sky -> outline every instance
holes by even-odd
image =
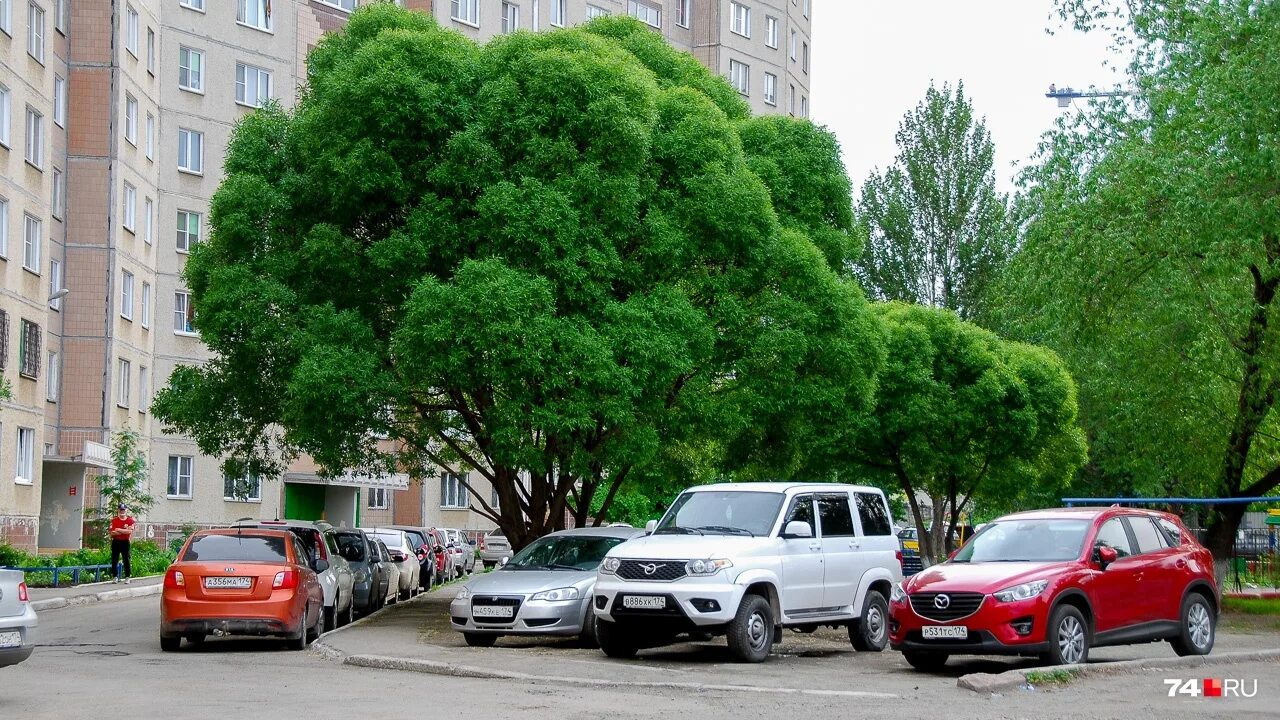
[[[1107,40],[1103,35],[1077,33],[1050,16],[1053,0],[815,0],[813,4],[812,119],[835,133],[843,149],[844,160],[857,195],[873,169],[890,166],[897,152],[894,137],[902,116],[919,104],[932,79],[938,86],[963,80],[977,116],[985,116],[995,147],[995,171],[998,189],[1012,191],[1018,163],[1024,163],[1034,152],[1040,138],[1061,112],[1054,101],[1043,96],[1050,85],[1079,87],[1116,85],[1118,76],[1105,65]]]

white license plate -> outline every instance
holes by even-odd
[[[505,618],[512,618],[514,615],[514,607],[510,606],[473,606],[472,611],[474,617]]]
[[[22,637],[20,633],[16,631],[9,631],[7,632],[0,632],[0,648],[5,648],[20,647],[22,644]]]
[[[243,589],[251,588],[252,582],[252,578],[248,577],[205,577],[204,584],[206,588],[222,589],[226,588]]]
[[[661,596],[623,596],[622,601],[622,607],[631,609],[661,610],[665,609],[665,597]]]
[[[968,638],[968,629],[964,626],[924,626],[922,629],[922,637],[925,639],[958,639],[963,640]]]

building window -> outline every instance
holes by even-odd
[[[200,239],[201,214],[180,209],[177,213],[177,231],[176,246],[178,251],[185,253],[190,251]]]
[[[242,63],[237,63],[236,70],[236,102],[245,105],[256,107],[261,107],[266,104],[272,95],[272,73],[265,69]]]
[[[502,2],[502,33],[511,33],[517,31],[520,26],[520,20],[519,18],[520,10],[519,6],[514,3],[508,2]]]
[[[250,27],[265,31],[271,31],[271,0],[238,0],[237,17],[237,22]],[[203,1],[199,4],[203,7]]]
[[[67,85],[65,79],[55,73],[54,80],[54,88],[53,119],[54,123],[60,127],[65,127],[66,119],[67,97]]]
[[[8,352],[9,348],[9,321],[7,312],[0,308],[0,370],[4,369],[7,365]]]
[[[126,93],[126,107],[124,127],[124,134],[125,138],[128,142],[136,147],[137,143],[138,115],[139,108],[137,100],[130,94]]]
[[[179,87],[184,90],[199,93],[203,93],[203,52],[185,47],[180,47],[179,54]]]
[[[751,37],[751,9],[747,6],[735,2],[731,2],[731,31],[742,36],[749,38]]]
[[[749,95],[749,82],[750,70],[748,65],[735,60],[730,60],[730,81],[732,86],[742,95]]]
[[[441,473],[441,508],[470,508],[469,497],[464,483],[464,476],[448,473]]]
[[[149,161],[154,159],[154,147],[155,125],[155,119],[153,113],[148,113],[146,118],[145,139],[145,153],[146,157]]]
[[[588,4],[586,7],[586,19],[589,20],[610,15],[611,14],[609,10],[594,5]]]
[[[31,485],[34,481],[35,429],[19,427],[17,431],[17,443],[16,472],[15,483]]]
[[[779,47],[779,22],[777,18],[770,16],[766,16],[766,36],[765,40],[768,47],[776,49]]]
[[[39,375],[41,354],[41,330],[39,325],[23,318],[20,325],[19,348],[19,374],[30,379],[37,379]]]
[[[42,242],[42,221],[29,214],[24,214],[24,239],[23,268],[38,274],[40,270]]]
[[[566,0],[551,0],[550,17],[550,23],[554,26],[558,26],[563,27],[566,23],[566,17],[567,11],[566,4]]]
[[[58,360],[58,352],[50,351],[47,356],[48,366],[48,375],[46,381],[46,399],[50,402],[57,402],[60,371]]]
[[[796,109],[796,89],[793,83],[789,85],[788,104],[788,110],[791,115],[795,115]]]
[[[490,506],[496,510],[500,509],[500,502],[501,500],[500,495],[496,488],[491,486],[491,497]]]
[[[178,137],[178,169],[183,172],[195,174],[203,174],[203,133],[194,130],[179,128]]]
[[[60,260],[50,259],[50,295],[56,294],[62,287],[63,279]],[[62,306],[62,298],[50,299],[49,307],[54,310],[60,310]]]
[[[352,12],[354,9],[356,4],[356,0],[318,0],[323,4],[329,5],[348,12]]]
[[[28,53],[43,65],[44,59],[45,12],[34,0],[29,3],[28,16]]]
[[[807,118],[809,116],[808,101],[806,96],[801,96],[800,101],[800,113],[801,117]]]
[[[11,92],[7,86],[0,84],[0,144],[7,148],[11,146],[10,138],[11,118]]]
[[[629,14],[647,24],[655,28],[661,28],[661,9],[637,0],[628,0],[628,6]]]
[[[176,499],[190,499],[192,495],[192,483],[194,458],[190,456],[172,456],[168,457],[168,480],[166,490],[166,497]]]
[[[810,54],[807,42],[802,42],[802,71],[807,74],[809,71],[809,66]]]
[[[124,228],[130,232],[134,232],[136,225],[136,188],[126,181],[123,186],[123,202],[122,223]]]
[[[133,317],[134,300],[134,275],[125,269],[122,273],[121,293],[120,300],[121,304],[120,311],[120,316],[126,319],[132,321]]]
[[[149,74],[154,76],[156,69],[156,36],[153,29],[147,28],[147,69]]]
[[[139,39],[140,17],[136,9],[130,5],[126,7],[125,47],[136,59],[138,56],[138,45]]]
[[[8,259],[9,221],[9,201],[5,198],[0,196],[0,258]],[[3,367],[3,358],[0,356],[0,367]]]
[[[764,100],[767,104],[776,106],[777,102],[776,94],[777,90],[777,75],[765,72],[764,77],[763,94]]]
[[[151,245],[153,240],[154,218],[154,204],[152,199],[148,197],[144,199],[143,239],[146,244]]]
[[[52,216],[56,219],[63,219],[63,210],[65,183],[64,173],[58,168],[54,166],[53,171],[51,210]]]
[[[792,30],[790,34],[790,57],[793,61],[797,59],[798,37],[796,30]]]
[[[802,10],[804,18],[809,18],[810,12],[810,0],[802,0]]]
[[[179,5],[193,10],[204,11],[204,0],[179,0]]]
[[[451,0],[451,18],[456,21],[479,27],[479,0]]]
[[[11,0],[0,0],[0,30],[12,37],[11,16]]]
[[[189,291],[175,291],[174,320],[174,332],[182,334],[194,334],[193,319],[194,312]]]
[[[26,112],[26,135],[25,158],[26,162],[39,169],[43,169],[43,115],[28,105]]]
[[[117,398],[116,403],[118,407],[127,408],[129,407],[131,376],[131,362],[122,358],[118,358],[117,383]]]
[[[224,499],[228,501],[245,502],[259,502],[261,498],[261,477],[255,473],[247,473],[244,477],[233,478],[224,474]]]
[[[149,410],[150,390],[150,378],[148,366],[140,366],[139,370],[138,405],[138,411],[144,413]]]
[[[152,298],[151,287],[149,283],[143,281],[141,291],[141,324],[143,328],[149,328],[151,320],[151,310]]]
[[[691,0],[676,0],[675,5],[676,24],[687,29],[690,25],[691,11]]]
[[[389,509],[389,496],[386,488],[367,488],[367,505],[368,509]]]

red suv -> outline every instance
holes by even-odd
[[[1038,655],[1048,664],[1085,663],[1091,647],[1168,640],[1179,655],[1205,655],[1213,648],[1217,611],[1217,592],[1211,554],[1197,542],[1176,517],[1166,513],[1115,507],[1043,510],[1009,515],[987,525],[946,562],[929,568],[894,587],[890,605],[890,642],[915,669],[939,669],[952,654]]]

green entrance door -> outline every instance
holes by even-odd
[[[322,519],[325,510],[326,486],[320,485],[294,483],[285,483],[284,518],[296,520],[314,521]]]

